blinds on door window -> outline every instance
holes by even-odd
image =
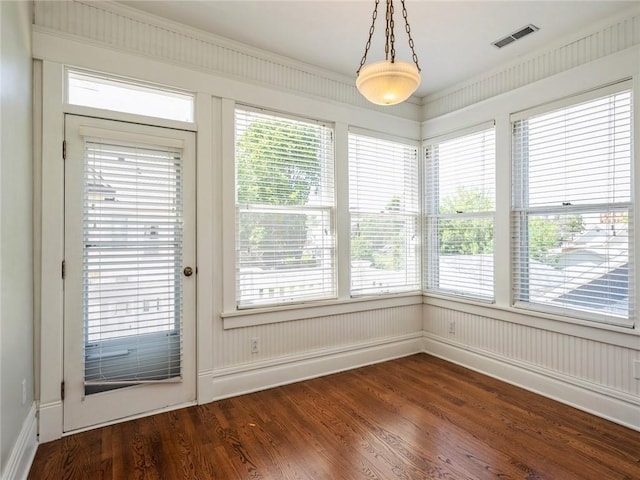
[[[514,182],[513,216],[514,268],[514,298],[519,305],[537,309],[549,310],[572,316],[625,326],[633,326],[634,297],[630,227],[633,223],[631,206],[632,196],[632,122],[631,93],[627,86],[619,85],[575,99],[568,99],[560,106],[550,106],[543,111],[525,112],[513,118]]]
[[[85,382],[87,394],[100,390],[96,385],[116,384],[121,385],[153,381],[179,380],[181,372],[181,352],[182,187],[180,149],[175,146],[147,146],[90,137],[85,139],[83,253],[84,328],[85,350]],[[87,129],[86,134],[96,133]]]
[[[335,268],[334,195],[333,132],[328,126],[314,122],[274,115],[247,109],[237,109],[235,113],[236,159],[236,288],[238,307],[273,305],[336,297]]]
[[[492,121],[490,126],[482,126],[428,142],[425,153],[426,244],[425,253],[425,287],[429,291],[472,297],[485,300],[493,300],[494,290],[494,249],[495,175],[495,129]]]
[[[351,221],[351,294],[356,295],[411,291],[420,289],[420,243],[418,222],[419,216],[418,158],[416,145],[349,132],[349,209]]]

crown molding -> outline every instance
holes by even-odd
[[[402,104],[391,107],[382,107],[371,104],[357,91],[354,79],[349,77],[250,46],[169,20],[139,11],[134,8],[113,2],[75,0],[62,2],[36,1],[34,11],[34,29],[52,34],[65,36],[76,41],[83,41],[164,61],[215,74],[261,84],[384,113],[412,120],[418,120],[422,100],[414,96]]]
[[[616,53],[640,44],[640,9],[637,5],[621,13],[557,41],[544,49],[538,50],[526,56],[448,88],[427,96],[423,98],[423,108],[421,120],[426,121],[452,112],[501,94],[505,93],[576,67]]]

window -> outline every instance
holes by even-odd
[[[67,202],[81,204],[79,208],[67,206],[66,218],[70,225],[83,226],[67,238],[67,261],[78,274],[77,281],[68,285],[68,301],[81,308],[84,355],[84,393],[88,395],[140,382],[164,381],[178,378],[182,371],[185,312],[182,272],[185,252],[189,249],[189,233],[184,231],[185,218],[189,218],[189,197],[184,188],[190,169],[184,148],[191,136],[174,131],[165,138],[161,128],[143,130],[157,133],[158,137],[126,130],[119,131],[101,126],[114,127],[116,122],[94,120],[93,125],[76,125],[91,119],[84,117],[68,118],[68,132],[79,132],[68,137],[72,149],[78,155],[67,160],[73,164],[67,171],[69,186],[81,178],[83,185],[67,189]],[[154,139],[154,144],[147,144],[148,139]]]
[[[513,183],[514,298],[516,305],[625,326],[633,326],[633,308],[630,235],[632,190],[631,185],[631,93],[627,84],[566,101],[560,109],[557,105],[538,111],[525,112],[513,117]]]
[[[69,104],[109,110],[186,122],[194,122],[194,95],[161,87],[147,85],[92,73],[67,70],[67,100]]]
[[[426,149],[425,184],[426,213],[425,286],[428,291],[472,297],[484,300],[492,300],[494,293],[493,267],[494,263],[495,158],[495,128],[491,125],[474,129],[467,133],[460,133],[443,139],[430,142]]]
[[[420,243],[418,226],[419,212],[418,165],[417,146],[354,133],[349,133],[349,208],[351,219],[351,295],[374,294],[420,290],[420,274],[419,253]]]
[[[236,287],[238,307],[283,304],[336,297],[335,267],[334,198],[333,150],[332,129],[319,123],[277,116],[248,109],[237,109],[235,126],[236,144]]]

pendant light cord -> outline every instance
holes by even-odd
[[[405,0],[401,0],[403,17],[405,21],[405,30],[407,34],[408,38],[408,42],[412,53],[412,58],[419,72],[422,72],[418,62],[418,58],[414,46],[414,42],[411,35],[411,29],[409,23],[408,24],[407,12],[405,4]]]
[[[372,16],[372,23],[369,30],[369,34],[368,39],[366,43],[365,50],[358,69],[355,75],[359,75],[361,69],[364,65],[366,61],[368,52],[370,48],[371,44],[372,37],[375,29],[375,22],[377,18],[377,11],[379,3],[379,0],[375,0],[375,4],[374,9]]]
[[[394,30],[395,24],[393,18],[394,11],[393,0],[386,0],[386,6],[385,55],[385,60],[389,61],[389,55],[391,63],[395,63],[395,37]],[[366,62],[372,39],[375,29],[375,23],[377,19],[378,13],[379,0],[375,0],[375,4],[372,16],[372,23],[370,27],[364,53],[356,73],[357,76]],[[419,73],[421,71],[415,51],[414,42],[411,33],[411,29],[408,21],[405,0],[401,0],[403,17],[405,22],[405,30],[408,37],[408,41],[412,54],[412,59]]]
[[[386,31],[385,56],[385,60],[389,61],[389,53],[391,53],[391,63],[395,63],[395,43],[394,26],[394,22],[393,18],[394,10],[392,0],[386,0],[387,7],[386,8]]]

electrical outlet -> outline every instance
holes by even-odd
[[[633,378],[639,380],[640,380],[640,360],[634,360],[633,363]]]
[[[455,323],[454,321],[450,321],[449,324],[449,328],[448,330],[449,334],[455,334]]]
[[[27,379],[23,379],[21,384],[22,390],[22,405],[26,405],[25,404],[27,400],[26,380]]]
[[[259,338],[257,337],[255,337],[251,339],[251,353],[258,353],[259,351]]]

